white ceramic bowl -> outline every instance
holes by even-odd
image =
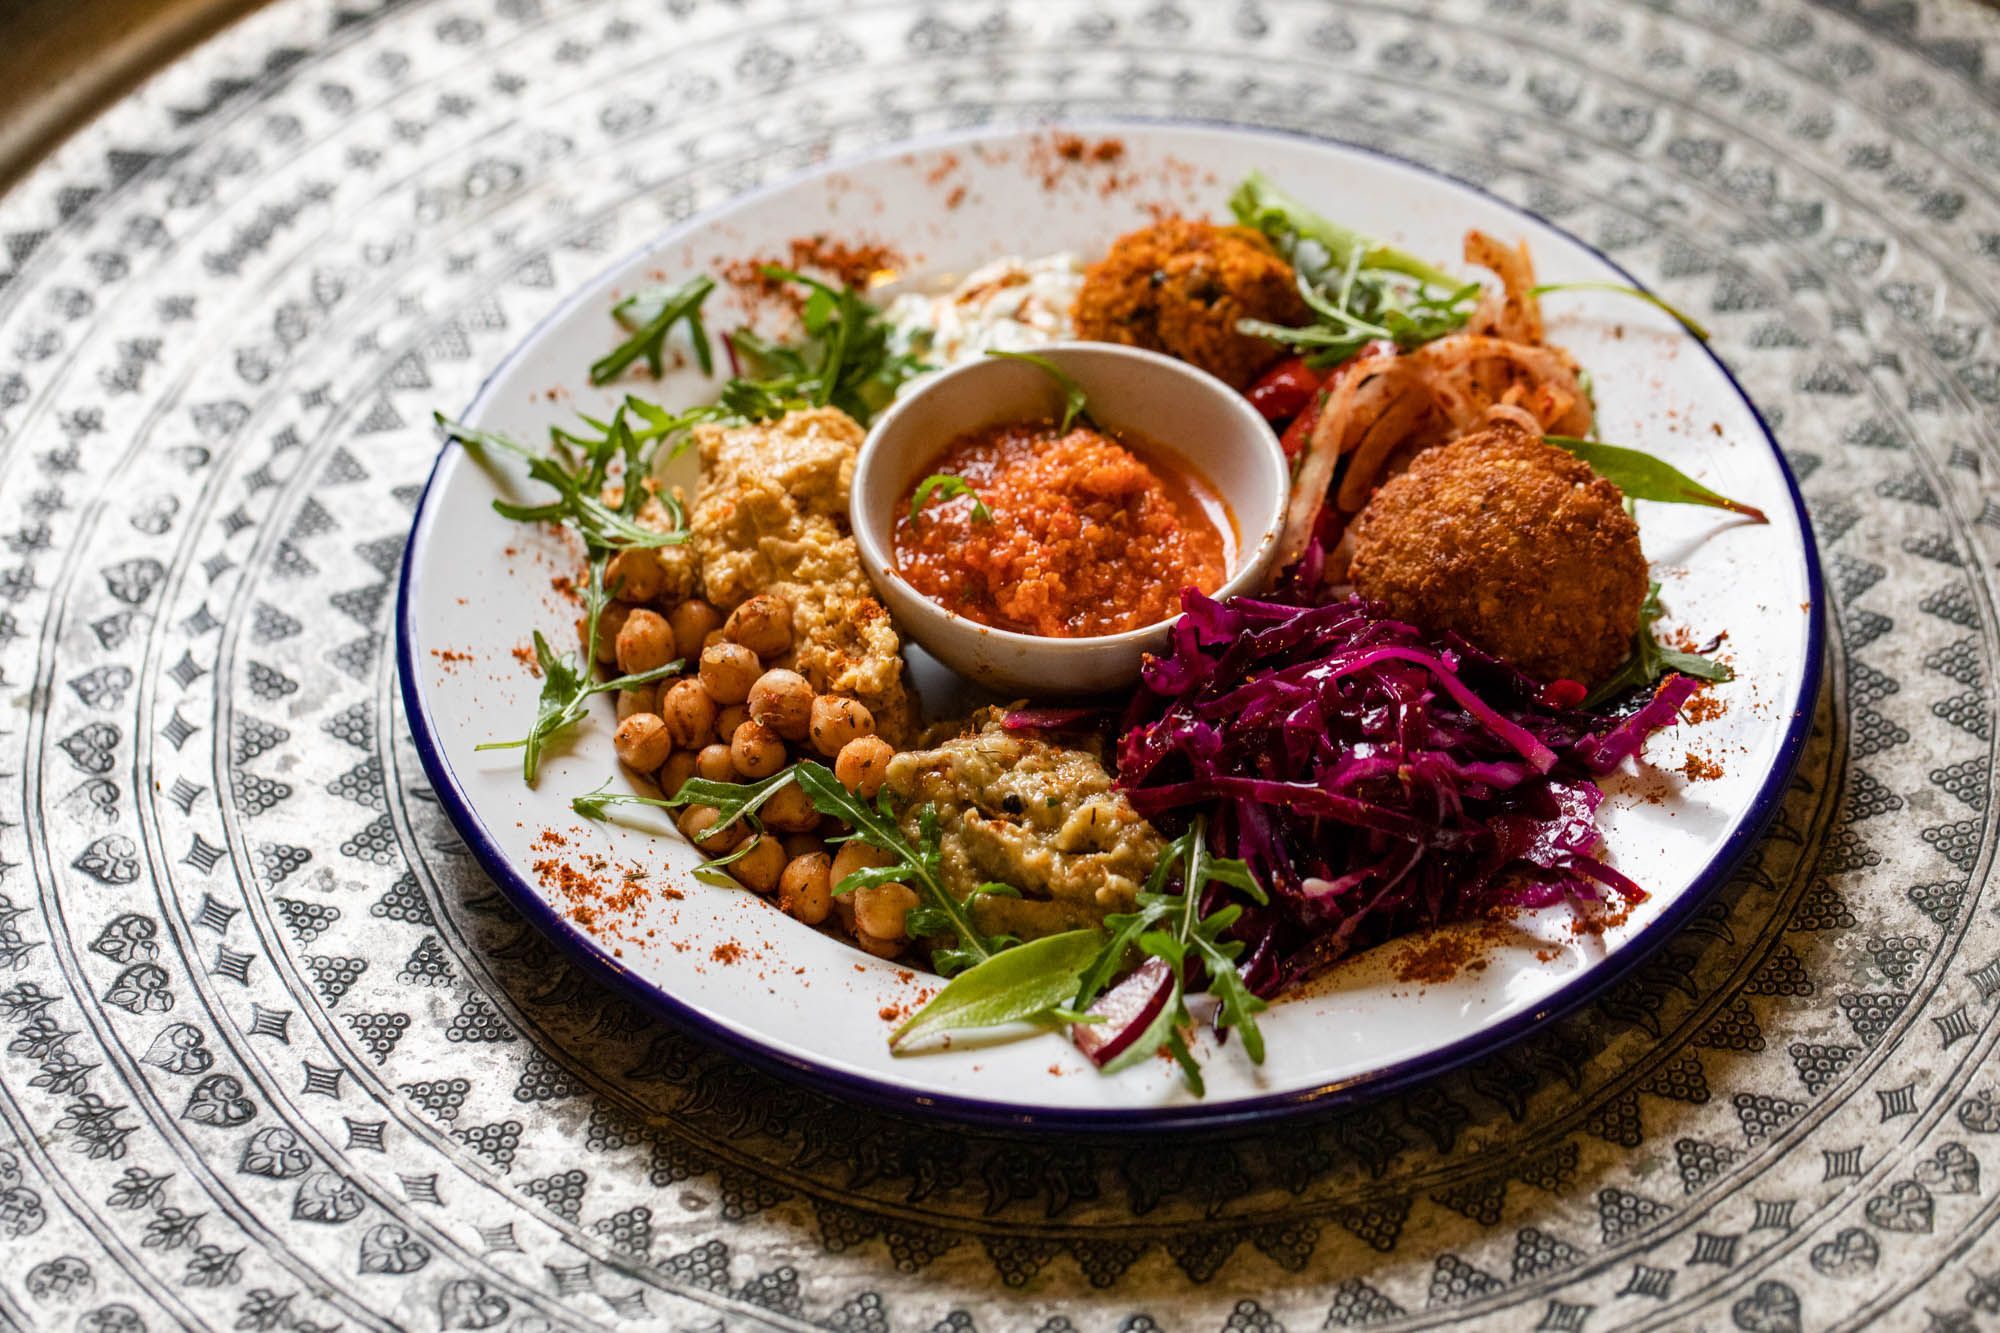
[[[997,629],[945,610],[895,571],[893,537],[898,514],[916,483],[931,472],[953,438],[1003,423],[1057,418],[1063,410],[1063,392],[1051,375],[1029,362],[993,358],[960,365],[916,385],[874,424],[860,452],[851,488],[850,519],[867,572],[901,629],[954,671],[1000,693],[1086,695],[1129,685],[1137,676],[1143,654],[1162,648],[1174,618],[1115,635],[1054,638]],[[1227,506],[1236,527],[1226,581],[1214,595],[1221,597],[1259,590],[1275,558],[1289,491],[1289,471],[1276,433],[1243,396],[1212,375],[1160,353],[1110,344],[1073,342],[1036,349],[1086,390],[1092,420],[1112,434],[1134,436],[1206,482]]]

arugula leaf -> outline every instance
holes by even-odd
[[[673,795],[664,797],[612,792],[603,787],[572,799],[572,808],[578,814],[591,819],[606,819],[610,805],[635,804],[665,809],[674,809],[692,805],[715,806],[720,816],[713,829],[722,829],[739,820],[750,817],[777,792],[795,780],[795,768],[789,767],[763,779],[749,783],[733,783],[694,777],[687,779]]]
[[[1601,281],[1570,281],[1535,285],[1529,293],[1536,296],[1569,291],[1602,291],[1632,296],[1658,308],[1681,324],[1700,341],[1709,342],[1710,334],[1706,327],[1678,308],[1653,293],[1630,285]]]
[[[586,715],[588,702],[598,694],[637,687],[679,672],[679,660],[655,669],[598,682],[593,679],[602,613],[610,598],[603,581],[606,565],[615,552],[636,547],[654,548],[685,543],[691,536],[680,504],[670,496],[660,498],[673,526],[659,532],[636,521],[648,497],[646,443],[632,431],[622,406],[608,422],[584,417],[595,435],[553,429],[548,451],[538,454],[504,434],[472,428],[435,413],[435,420],[446,438],[475,451],[499,450],[527,460],[529,476],[556,491],[558,498],[536,506],[495,499],[492,508],[512,520],[563,524],[577,534],[584,544],[587,574],[584,590],[585,626],[581,655],[556,655],[538,630],[533,637],[543,681],[536,717],[526,738],[481,744],[477,749],[523,748],[523,780],[533,787],[546,743]],[[615,505],[603,499],[615,467],[619,469],[620,493]]]
[[[995,1026],[1054,1014],[1072,994],[1082,971],[1098,953],[1104,936],[1092,928],[1045,937],[1008,949],[958,974],[934,998],[896,1030],[889,1039],[892,1049],[919,1037],[950,1031]]]
[[[890,401],[905,380],[928,368],[917,356],[895,351],[882,312],[852,288],[838,287],[775,265],[762,270],[766,278],[805,286],[808,293],[800,312],[802,338],[792,344],[773,341],[744,326],[724,335],[729,351],[742,368],[725,382],[714,402],[675,412],[630,396],[623,407],[645,422],[635,434],[645,442],[677,437],[675,452],[685,445],[684,432],[693,425],[710,422],[771,420],[801,408],[832,405],[865,425]],[[642,293],[617,304],[612,313],[634,336],[592,367],[592,383],[605,383],[642,356],[658,375],[666,337],[677,320],[687,323],[703,373],[712,373],[713,354],[699,307],[715,283],[701,276],[674,290]]]
[[[1642,608],[1633,652],[1619,668],[1584,699],[1581,708],[1593,709],[1639,688],[1649,687],[1664,676],[1676,672],[1715,684],[1733,679],[1733,671],[1726,665],[1704,656],[1673,649],[1660,644],[1653,634],[1652,626],[1664,613],[1659,599],[1660,583],[1652,582]]]
[[[1627,498],[1714,507],[1741,514],[1761,524],[1770,521],[1761,510],[1724,496],[1695,481],[1665,462],[1640,450],[1567,436],[1549,435],[1543,438],[1588,464],[1599,475],[1617,485]]]
[[[1244,944],[1226,937],[1242,913],[1241,902],[1226,903],[1203,917],[1200,905],[1210,884],[1223,884],[1261,906],[1268,897],[1242,860],[1215,857],[1207,845],[1205,816],[1198,816],[1187,831],[1167,845],[1137,899],[1135,912],[1107,917],[1110,935],[1096,957],[1083,970],[1071,1009],[1087,1012],[1134,952],[1166,963],[1171,970],[1173,990],[1166,1005],[1138,1039],[1102,1067],[1107,1074],[1167,1047],[1180,1065],[1192,1091],[1199,1096],[1203,1087],[1197,1064],[1179,1032],[1193,1023],[1185,1003],[1184,982],[1190,962],[1198,962],[1207,978],[1207,991],[1218,1003],[1216,1027],[1237,1030],[1252,1061],[1261,1064],[1265,1047],[1255,1017],[1269,1006],[1251,992],[1235,966]]]
[[[670,496],[660,497],[675,526],[663,532],[639,524],[635,519],[647,497],[645,443],[632,431],[622,407],[608,423],[584,418],[601,433],[592,438],[556,429],[548,452],[539,454],[502,433],[473,428],[435,413],[433,418],[446,439],[476,451],[497,450],[527,460],[529,477],[557,491],[556,499],[536,506],[495,499],[491,507],[504,517],[523,522],[564,524],[578,533],[588,549],[603,550],[681,545],[692,538],[679,504]],[[615,509],[601,498],[615,461],[623,461],[622,498]]]
[[[1405,352],[1458,330],[1469,320],[1481,289],[1477,282],[1465,283],[1404,252],[1380,246],[1305,209],[1253,171],[1230,201],[1240,223],[1258,228],[1293,265],[1301,297],[1316,320],[1297,328],[1251,319],[1238,320],[1237,331],[1301,350],[1312,368],[1325,369],[1349,359],[1373,341],[1389,341]]]
[[[537,715],[526,737],[516,740],[480,743],[473,748],[477,751],[523,748],[523,781],[532,788],[536,783],[540,760],[549,741],[587,715],[589,701],[598,695],[638,687],[678,673],[683,665],[678,659],[646,672],[628,674],[601,681],[592,680],[600,617],[609,598],[602,581],[607,558],[601,551],[590,558],[585,589],[586,623],[582,653],[557,656],[540,631],[533,632],[533,647],[542,678]]]
[[[912,934],[951,935],[954,942],[933,949],[932,961],[940,975],[950,977],[987,961],[1009,947],[1009,937],[986,937],[974,927],[969,914],[970,899],[963,904],[942,884],[940,834],[935,810],[927,806],[919,814],[919,841],[915,846],[904,836],[884,791],[873,805],[849,792],[826,766],[808,760],[794,765],[798,783],[820,813],[840,819],[853,829],[852,837],[891,856],[890,865],[858,871],[843,878],[832,890],[837,894],[887,883],[902,883],[916,892],[921,903],[913,912]]]
[[[663,373],[665,341],[676,324],[686,323],[701,371],[706,375],[713,374],[713,353],[699,310],[715,286],[714,280],[702,274],[673,289],[650,289],[628,297],[613,306],[613,317],[632,336],[590,367],[590,380],[594,386],[610,382],[643,357],[655,378]]]
[[[989,357],[1018,361],[1035,366],[1054,379],[1064,393],[1065,406],[1059,429],[1066,434],[1078,418],[1089,419],[1087,395],[1081,384],[1047,357],[1027,352],[990,348],[984,354]]]
[[[772,343],[746,328],[733,332],[728,339],[748,372],[725,385],[720,402],[732,414],[747,420],[769,419],[805,406],[836,406],[864,425],[891,400],[903,382],[927,367],[914,356],[892,350],[889,325],[879,310],[852,287],[837,287],[777,265],[763,269],[765,277],[804,286],[810,292],[800,315],[805,338],[795,346]]]
[[[1425,285],[1453,289],[1461,285],[1455,277],[1409,253],[1376,242],[1313,211],[1275,186],[1262,172],[1254,170],[1245,177],[1229,200],[1230,210],[1240,224],[1260,230],[1289,256],[1303,240],[1323,249],[1331,269],[1377,270],[1399,273]]]
[[[615,793],[603,787],[572,799],[572,809],[588,819],[607,819],[609,807],[618,804],[635,804],[666,809],[695,805],[715,806],[720,817],[694,844],[700,849],[703,841],[740,820],[750,828],[753,836],[733,851],[704,860],[693,872],[700,881],[724,887],[740,887],[723,873],[727,867],[749,855],[767,833],[755,812],[781,789],[796,780],[793,767],[752,783],[733,783],[691,777],[670,797],[654,797],[636,793]]]
[[[991,512],[971,485],[955,474],[937,473],[923,479],[913,493],[909,512],[912,523],[918,518],[920,510],[933,499],[944,499],[969,496],[974,500],[970,517],[975,522],[991,522]]]

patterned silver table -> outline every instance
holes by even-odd
[[[823,1326],[839,1329],[1291,1329],[1481,1318],[1506,1327],[1990,1328],[2000,1316],[2000,930],[1991,867],[2000,440],[2000,16],[1967,5],[1591,0],[1144,0],[693,4],[692,0],[298,0],[261,13],[119,105],[0,206],[0,1249],[0,1323],[78,1330]],[[873,1117],[745,1072],[579,981],[495,897],[443,820],[410,753],[384,636],[404,527],[435,447],[427,426],[572,285],[670,220],[821,158],[934,130],[1072,113],[1238,119],[1384,145],[1479,182],[1579,232],[1707,318],[1804,479],[1828,561],[1834,646],[1813,744],[1773,834],[1740,878],[1632,984],[1541,1038],[1432,1086],[1274,1134],[1193,1143],[1024,1141]]]

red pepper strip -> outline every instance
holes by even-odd
[[[1258,379],[1247,392],[1248,401],[1267,420],[1277,422],[1293,417],[1305,408],[1324,382],[1326,373],[1309,368],[1301,357],[1292,357],[1280,362]]]
[[[1281,435],[1281,446],[1286,458],[1296,458],[1310,439],[1324,408],[1327,394],[1323,390],[1313,396]]]
[[[1588,694],[1587,688],[1579,682],[1566,678],[1559,678],[1548,683],[1541,692],[1540,702],[1547,707],[1558,709],[1571,709],[1581,704]]]

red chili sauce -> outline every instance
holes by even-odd
[[[929,499],[913,520],[908,509],[918,485],[904,496],[893,538],[896,568],[914,587],[949,611],[994,628],[1047,637],[1081,637],[1115,634],[1151,625],[1178,613],[1181,588],[1213,592],[1225,581],[1235,527],[1226,507],[1204,480],[1170,463],[1171,455],[1079,425],[1064,433],[1054,422],[1006,423],[958,436],[928,471],[962,478],[975,494]]]

